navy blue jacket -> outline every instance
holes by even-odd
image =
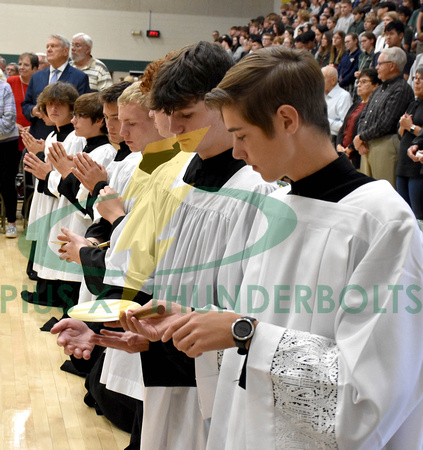
[[[31,77],[26,94],[25,100],[21,103],[24,116],[31,122],[30,132],[34,137],[38,139],[40,138],[45,139],[50,132],[55,128],[53,127],[45,125],[44,121],[36,117],[31,117],[31,112],[34,106],[36,106],[38,96],[49,83],[50,69],[49,67],[33,74]],[[68,82],[74,85],[80,95],[91,92],[90,89],[88,76],[83,72],[73,67],[68,64],[60,77],[59,81]]]

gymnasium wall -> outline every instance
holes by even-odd
[[[173,0],[24,0],[20,1],[0,0],[1,35],[0,46],[0,54],[10,61],[16,61],[19,54],[26,51],[44,52],[47,39],[50,34],[57,33],[65,35],[69,40],[78,32],[84,32],[90,35],[94,41],[93,55],[106,63],[111,71],[126,72],[133,70],[143,70],[147,63],[163,56],[168,52],[201,40],[212,41],[211,34],[216,28],[223,34],[233,25],[245,25],[252,18],[274,11],[279,12],[280,0]],[[145,37],[148,28],[161,31],[161,37],[157,39]],[[141,36],[130,34],[141,30]]]

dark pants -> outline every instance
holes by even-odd
[[[416,216],[417,219],[423,220],[423,178],[412,178],[397,176],[397,191],[410,206]]]
[[[21,153],[18,149],[18,139],[13,139],[15,140],[4,142],[0,142],[0,191],[3,196],[7,219],[9,223],[14,223],[16,220],[17,198],[17,193],[15,185],[17,172],[18,174],[19,162],[21,157]]]

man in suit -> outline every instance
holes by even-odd
[[[75,86],[80,95],[90,92],[89,81],[88,76],[81,71],[73,67],[69,63],[69,55],[70,43],[66,38],[57,34],[50,36],[47,42],[47,59],[50,64],[50,67],[37,72],[31,77],[26,94],[25,99],[22,105],[23,112],[26,118],[31,121],[30,133],[37,139],[42,138],[44,140],[53,128],[46,126],[40,116],[36,103],[39,95],[47,85],[57,81],[69,82]]]

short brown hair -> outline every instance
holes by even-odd
[[[107,133],[107,129],[106,125],[104,121],[103,104],[100,93],[96,92],[81,95],[76,101],[74,107],[74,113],[83,115],[90,118],[93,124],[99,120],[103,120],[103,125],[100,131],[105,134]]]
[[[74,107],[75,102],[79,95],[78,91],[76,89],[72,84],[65,82],[58,81],[58,82],[51,84],[46,86],[37,99],[37,107],[45,114],[47,114],[46,108],[46,104],[51,103],[68,104],[72,112]]]
[[[224,78],[217,87],[207,94],[205,100],[207,105],[211,107],[236,106],[248,123],[258,126],[269,138],[274,135],[273,118],[280,105],[289,105],[295,108],[304,124],[313,126],[329,136],[330,132],[327,116],[327,108],[324,93],[324,79],[318,64],[310,53],[302,50],[293,50],[280,47],[270,47],[250,54],[229,70]]]

